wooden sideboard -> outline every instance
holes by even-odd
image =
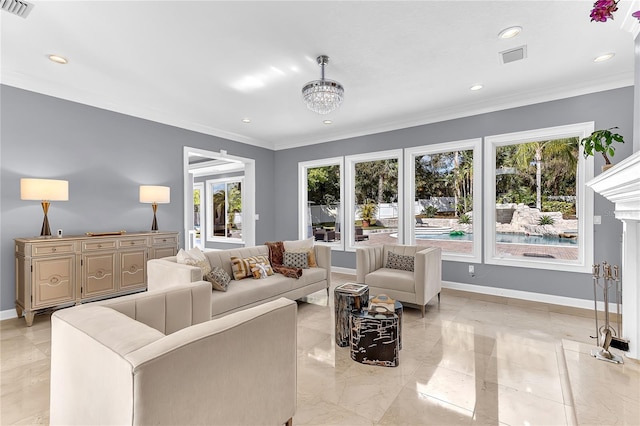
[[[81,303],[145,290],[147,286],[146,260],[176,255],[178,248],[179,233],[175,232],[145,232],[119,235],[97,236],[73,236],[57,238],[15,238],[16,302],[16,310],[19,318],[24,314],[27,325],[31,326],[36,312],[44,309]]]

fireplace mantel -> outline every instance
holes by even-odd
[[[610,169],[588,182],[588,186],[615,204],[615,217],[623,222],[622,263],[621,268],[622,290],[622,316],[623,324],[622,337],[629,339],[630,350],[627,354],[630,358],[640,359],[640,263],[637,258],[640,251],[640,151],[635,153]]]

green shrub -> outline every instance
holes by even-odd
[[[552,217],[547,215],[544,215],[540,217],[538,221],[538,225],[552,225],[556,222],[555,221]]]
[[[570,216],[575,215],[576,212],[575,203],[570,202],[558,201],[543,201],[541,207],[541,212],[562,212],[564,219]]]
[[[471,218],[467,213],[463,214],[459,217],[458,222],[460,224],[470,224],[472,223],[472,219]]]
[[[438,212],[438,211],[437,207],[433,206],[427,206],[423,208],[422,213],[422,214],[428,218],[433,218]]]

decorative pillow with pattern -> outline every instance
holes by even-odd
[[[284,266],[289,267],[305,269],[309,269],[308,260],[308,251],[298,252],[285,251],[283,261]]]
[[[393,252],[388,252],[387,259],[386,268],[400,270],[410,271],[414,271],[415,256],[410,256],[397,254]]]
[[[206,275],[205,275],[204,279],[212,284],[212,288],[215,290],[226,292],[231,278],[226,271],[222,268],[216,266]]]
[[[253,278],[256,279],[264,279],[268,277],[267,266],[262,262],[258,263],[254,262],[250,262],[250,266]]]
[[[259,255],[246,258],[241,258],[233,256],[230,258],[232,266],[233,275],[235,280],[239,280],[250,277],[253,277],[253,274],[251,270],[251,263],[257,264],[258,263],[263,263],[267,272],[267,275],[273,275],[273,270],[267,257],[268,256]]]
[[[307,253],[308,260],[307,258],[307,260],[309,269],[310,268],[316,268],[318,267],[314,249],[306,250],[301,250],[297,249],[299,250],[291,250],[291,252],[298,253],[303,253],[301,252]]]
[[[182,264],[199,267],[202,271],[202,277],[206,276],[212,269],[210,264],[208,260],[202,251],[199,248],[195,247],[187,251],[182,249],[177,253],[176,258],[177,263]]]

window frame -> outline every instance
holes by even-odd
[[[298,231],[299,239],[303,239],[314,238],[307,235],[308,225],[308,217],[307,213],[308,201],[308,170],[321,167],[338,165],[340,168],[340,205],[338,213],[342,219],[342,227],[344,227],[345,219],[344,213],[345,199],[344,195],[345,191],[344,157],[334,157],[308,161],[298,163],[298,213],[299,218],[298,223]],[[336,242],[332,242],[314,241],[314,244],[330,246],[332,250],[336,250],[343,251],[345,246],[344,238],[341,237],[344,233],[341,227],[341,236],[340,241]]]
[[[559,259],[507,257],[496,256],[495,198],[496,164],[495,160],[496,152],[496,147],[543,140],[576,137],[580,140],[594,132],[594,122],[585,122],[488,136],[484,137],[485,149],[485,187],[484,224],[485,247],[484,264],[554,270],[561,271],[587,273],[591,272],[593,262],[594,240],[593,218],[594,210],[594,199],[593,190],[584,184],[594,177],[593,164],[593,157],[584,158],[583,148],[579,143],[578,150],[578,166],[576,187],[578,227],[579,237],[578,260],[570,261]]]
[[[404,244],[404,194],[403,187],[404,173],[403,166],[404,160],[403,153],[403,149],[396,149],[346,156],[344,157],[345,167],[345,184],[348,185],[348,190],[345,190],[345,206],[349,206],[349,208],[344,207],[344,221],[347,226],[344,231],[345,251],[354,252],[358,246],[354,245],[355,241],[355,221],[356,213],[354,208],[355,204],[355,167],[356,163],[393,159],[397,159],[398,163],[398,219],[397,244]]]
[[[442,251],[442,259],[448,261],[482,263],[483,225],[483,212],[482,207],[483,193],[482,178],[483,174],[482,147],[482,137],[464,140],[445,142],[404,149],[404,161],[407,166],[407,171],[404,176],[405,200],[405,240],[408,244],[415,245],[415,226],[411,226],[415,223],[414,205],[415,197],[415,157],[423,155],[429,155],[457,151],[473,150],[473,245],[472,254],[449,252]]]
[[[245,210],[245,176],[235,176],[233,177],[210,179],[205,180],[206,204],[206,218],[207,224],[205,225],[207,242],[239,244],[246,244],[246,240],[244,236]],[[224,183],[225,187],[225,229],[227,224],[228,194],[228,183],[241,183],[242,216],[243,232],[242,231],[243,238],[222,237],[213,235],[214,229],[213,222],[209,226],[208,221],[213,219],[213,193],[212,188],[214,184]]]

